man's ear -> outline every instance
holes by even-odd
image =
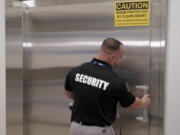
[[[111,54],[113,55],[110,55],[111,60],[113,61],[115,59],[115,55]]]

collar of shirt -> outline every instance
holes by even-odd
[[[99,59],[95,58],[93,58],[91,62],[92,64],[104,67],[108,67],[108,68],[112,69],[112,66],[108,63]]]

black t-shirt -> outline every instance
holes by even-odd
[[[135,100],[135,96],[130,92],[127,89],[124,81],[117,76],[117,75],[112,69],[111,65],[103,61],[94,58],[91,62],[85,63],[79,66],[72,69],[68,74],[65,81],[65,89],[74,93],[74,103],[72,109],[72,116],[73,120],[81,122],[88,125],[92,125],[103,126],[110,125],[115,121],[116,113],[116,106],[118,101],[119,101],[122,107],[127,107],[131,105],[134,101]]]

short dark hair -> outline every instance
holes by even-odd
[[[101,46],[101,50],[102,50],[106,53],[115,52],[119,51],[121,45],[123,45],[120,41],[114,38],[106,38],[103,42]]]

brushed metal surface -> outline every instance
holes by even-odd
[[[6,39],[5,34],[5,2],[6,1],[2,0],[0,2],[0,17],[1,15],[0,24],[0,28],[1,26],[0,33],[1,33],[0,36],[0,81],[1,79],[0,84],[0,102],[1,106],[0,117],[0,134],[2,135],[6,135],[6,126],[7,128],[6,123],[6,58],[5,54],[6,56],[5,43],[5,37]]]
[[[7,123],[7,135],[23,135],[23,82],[22,78],[23,70],[23,64],[22,60],[23,56],[23,51],[22,42],[23,44],[22,37],[22,8],[6,7],[6,83],[6,99],[7,113],[6,117]]]

